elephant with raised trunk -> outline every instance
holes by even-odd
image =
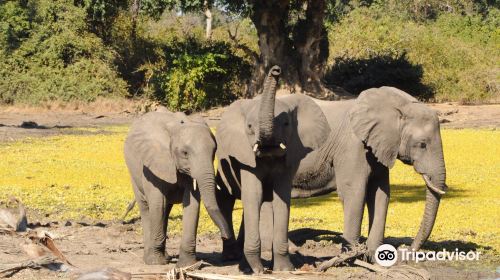
[[[177,266],[181,267],[189,265],[195,262],[196,233],[199,217],[200,195],[203,200],[208,213],[220,230],[223,239],[234,239],[216,201],[216,191],[215,176],[213,164],[216,146],[215,138],[202,118],[187,116],[182,113],[172,113],[165,109],[160,112],[151,112],[144,115],[133,123],[125,143],[125,158],[131,177],[135,198],[139,206],[144,235],[144,260],[146,264],[168,264],[169,257],[165,250],[166,234],[168,217],[173,204],[183,202],[183,231],[180,250],[180,254]]]
[[[349,246],[356,244],[360,236],[365,201],[369,214],[369,231],[367,243],[370,256],[383,241],[389,198],[389,169],[393,167],[396,159],[413,166],[416,172],[421,174],[427,187],[424,215],[417,235],[412,244],[412,249],[418,250],[430,235],[436,218],[441,197],[446,191],[446,174],[439,123],[437,113],[408,94],[393,87],[381,87],[363,91],[356,100],[330,102],[316,100],[329,121],[331,134],[322,146],[307,155],[302,161],[293,183],[292,197],[312,197],[337,190],[344,208],[344,237]]]
[[[219,160],[218,171],[218,183],[223,187],[221,192],[217,192],[219,205],[227,220],[232,234],[232,212],[235,200],[241,198],[244,210],[243,218],[245,226],[243,251],[245,259],[254,273],[258,273],[264,271],[260,257],[261,243],[259,232],[260,211],[263,201],[272,201],[273,210],[272,217],[275,229],[273,235],[273,270],[293,270],[288,253],[288,230],[291,187],[292,181],[301,159],[310,151],[317,148],[325,141],[330,130],[325,116],[311,98],[300,94],[283,97],[276,97],[276,89],[281,69],[275,65],[269,72],[266,78],[262,95],[250,100],[237,100],[225,111],[217,128],[216,137],[218,145],[217,156]],[[224,242],[223,254],[228,256],[228,252],[234,252],[234,239]]]

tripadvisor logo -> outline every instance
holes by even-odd
[[[398,256],[403,261],[413,261],[416,263],[424,261],[470,261],[479,260],[479,256],[482,252],[474,251],[470,251],[466,252],[456,249],[453,251],[448,251],[444,249],[440,251],[432,251],[424,252],[412,250],[405,248],[399,249],[399,251],[393,246],[389,244],[381,244],[375,252],[375,259],[378,264],[382,266],[387,267],[394,265],[398,261]]]
[[[375,259],[378,264],[382,266],[387,267],[391,266],[395,264],[398,258],[397,255],[397,251],[395,247],[389,244],[382,244],[382,245],[378,247],[375,253]]]

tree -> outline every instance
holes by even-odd
[[[206,13],[211,7],[215,6],[226,12],[237,14],[240,18],[249,17],[255,25],[258,35],[260,53],[255,56],[255,65],[248,91],[250,96],[261,91],[266,71],[275,64],[283,68],[283,83],[291,92],[301,92],[318,97],[338,97],[336,93],[326,87],[321,80],[324,74],[328,55],[328,39],[325,24],[325,14],[336,4],[325,0],[223,0],[215,1],[193,0],[140,0],[148,4],[140,6],[142,9],[149,6],[149,14],[157,13],[163,9],[175,7],[182,11],[196,11],[205,12],[207,20],[206,37],[210,39],[210,31],[211,13]]]
[[[274,65],[280,65],[283,70],[283,82],[288,89],[293,92],[301,92],[318,97],[334,98],[347,93],[335,91],[326,87],[321,81],[325,71],[328,54],[328,39],[325,24],[325,17],[335,6],[335,1],[317,0],[269,0],[265,1],[253,0],[235,0],[226,2],[225,9],[250,17],[257,30],[259,42],[260,53],[257,57],[249,91],[255,94],[261,90],[266,70]]]

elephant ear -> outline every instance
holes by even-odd
[[[170,147],[171,135],[173,129],[177,129],[186,119],[185,115],[181,113],[174,113],[168,112],[152,112],[145,115],[133,125],[131,132],[127,140],[134,148],[136,156],[140,157],[142,164],[146,167],[157,177],[171,184],[177,183],[177,171],[175,163],[171,155]]]
[[[405,117],[402,112],[404,106],[410,103],[419,102],[415,98],[400,90],[392,87],[383,87],[379,88],[374,88],[363,91],[356,100],[355,104],[349,113],[349,118],[353,132],[357,138],[371,148],[378,161],[389,168],[393,167],[398,154],[401,138],[401,119]]]
[[[312,98],[302,94],[294,94],[279,98],[280,101],[288,105],[293,113],[294,125],[297,126],[293,136],[288,146],[287,161],[288,165],[298,163],[303,158],[312,150],[318,149],[327,139],[330,133],[330,127],[327,120],[320,107],[314,102]]]
[[[233,157],[243,164],[254,168],[256,165],[255,155],[253,152],[247,136],[245,132],[245,118],[243,114],[243,110],[244,102],[253,102],[250,100],[239,100],[232,103],[222,115],[221,120],[216,130],[216,140],[218,147],[218,153],[220,157],[229,159],[229,156]]]

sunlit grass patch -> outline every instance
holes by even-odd
[[[12,195],[19,197],[30,209],[49,215],[49,219],[94,219],[111,220],[120,218],[133,195],[128,173],[123,158],[123,145],[128,126],[106,128],[107,134],[71,135],[32,139],[0,144],[0,200]],[[483,250],[490,247],[498,252],[500,248],[499,236],[500,206],[500,131],[476,130],[442,130],[449,191],[443,198],[436,223],[430,239],[434,241],[459,240],[462,245]],[[386,229],[386,237],[414,237],[418,229],[423,212],[425,189],[423,180],[413,169],[398,162],[391,172],[391,198]],[[343,226],[342,208],[336,194],[316,198],[293,200],[290,228],[312,227],[342,232]],[[180,233],[182,208],[177,204],[172,211],[169,233]],[[202,206],[200,232],[217,231]],[[238,203],[234,222],[239,224],[242,205]],[[363,236],[367,233],[366,218],[363,227]],[[138,214],[137,209],[132,215]]]

